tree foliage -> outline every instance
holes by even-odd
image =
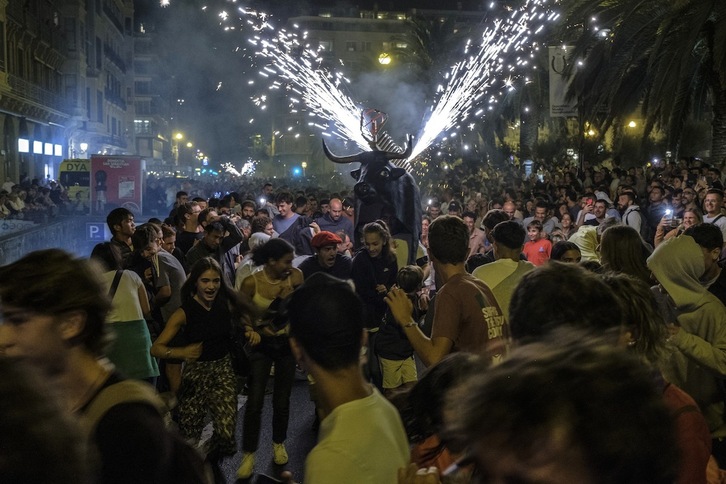
[[[576,96],[586,118],[599,123],[602,130],[640,109],[645,122],[644,139],[655,127],[665,131],[669,150],[678,153],[684,126],[689,117],[701,117],[710,113],[712,124],[712,157],[720,161],[726,156],[726,3],[722,0],[572,0],[566,3],[564,15],[566,21],[561,34],[563,39],[573,39],[576,46],[573,56],[583,64],[573,63],[573,80],[569,95]]]

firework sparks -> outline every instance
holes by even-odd
[[[481,46],[476,53],[454,65],[449,71],[446,85],[440,87],[438,100],[431,109],[431,113],[419,135],[411,155],[412,159],[429,147],[441,133],[448,131],[473,112],[475,116],[479,116],[485,112],[480,108],[482,99],[493,85],[498,76],[502,76],[505,68],[511,71],[515,71],[515,66],[504,66],[501,55],[511,50],[522,50],[528,42],[533,22],[544,18],[544,6],[547,0],[532,0],[520,11],[513,11],[507,19],[494,21],[494,27],[486,29],[482,36]],[[502,81],[506,89],[513,89],[512,74]],[[488,100],[489,105],[497,102],[499,95],[490,95]],[[518,57],[517,66],[525,66],[527,61]],[[543,30],[541,25],[536,28],[536,32]]]
[[[363,149],[370,149],[359,128],[360,118],[360,109],[350,97],[341,91],[341,87],[349,81],[339,72],[333,72],[322,67],[321,49],[312,47],[305,42],[307,38],[307,33],[289,32],[281,28],[271,40],[261,35],[255,36],[249,41],[258,48],[257,55],[268,60],[268,65],[264,66],[260,74],[264,77],[275,76],[280,78],[273,81],[268,89],[275,90],[285,87],[288,91],[289,107],[291,113],[296,113],[303,107],[316,116],[327,121],[325,132],[330,135],[351,141]],[[273,29],[266,16],[262,16],[255,30]],[[266,99],[263,95],[252,100],[264,110]],[[248,15],[258,15],[257,13],[244,9],[239,10]]]
[[[251,159],[248,159],[243,165],[239,171],[232,163],[223,163],[221,166],[224,172],[240,177],[241,176],[249,176],[254,174],[256,170],[256,166],[258,162]]]
[[[451,67],[437,91],[437,99],[418,134],[410,159],[420,155],[444,133],[449,137],[456,137],[457,123],[462,123],[471,115],[479,117],[490,111],[504,92],[514,89],[514,80],[518,71],[526,67],[534,55],[520,55],[512,61],[509,53],[523,51],[530,46],[532,37],[543,30],[544,23],[556,20],[559,15],[546,11],[547,0],[528,0],[520,10],[506,9],[506,17],[497,20],[484,31],[478,49],[469,42],[464,53],[466,57]],[[323,47],[312,47],[307,41],[307,33],[294,26],[292,31],[277,29],[269,22],[269,15],[242,7],[238,7],[243,23],[252,28],[256,34],[248,40],[257,50],[255,55],[267,61],[258,74],[268,81],[270,91],[283,89],[287,91],[289,112],[296,113],[304,109],[311,115],[322,119],[322,123],[308,122],[308,126],[322,130],[324,136],[332,136],[352,142],[364,151],[372,149],[360,130],[361,107],[344,92],[349,81],[342,73],[325,67]],[[267,97],[262,95],[252,99],[261,110],[266,108]],[[219,16],[223,23],[231,17],[223,11]],[[290,126],[287,131],[290,135],[299,136]]]

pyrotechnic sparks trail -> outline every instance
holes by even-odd
[[[508,16],[497,20],[484,31],[478,48],[470,42],[465,52],[466,58],[452,66],[446,77],[446,82],[437,89],[437,99],[417,136],[410,160],[414,158],[435,142],[442,133],[456,137],[457,123],[462,123],[470,116],[480,117],[496,103],[503,92],[512,89],[512,77],[517,76],[533,56],[524,54],[525,48],[532,46],[532,37],[541,31],[545,22],[556,20],[559,14],[547,11],[547,3],[555,0],[528,0],[520,10],[507,10]],[[349,82],[341,73],[324,67],[322,48],[309,45],[306,33],[281,29],[275,30],[266,14],[239,7],[238,11],[246,22],[256,33],[249,41],[258,49],[256,55],[268,61],[259,73],[263,78],[272,79],[269,90],[287,89],[291,114],[306,109],[310,116],[322,119],[324,123],[308,122],[309,127],[320,128],[325,136],[334,136],[353,142],[364,150],[372,149],[360,131],[360,107],[342,90]],[[267,100],[265,95],[253,99],[261,109],[265,109]],[[222,22],[227,22],[230,17],[226,11],[218,14]],[[511,52],[520,54],[512,60]]]
[[[533,23],[537,22],[557,20],[558,14],[545,12],[546,0],[530,0],[521,11],[513,11],[508,18],[495,21],[494,26],[486,29],[482,36],[481,46],[477,52],[466,59],[457,63],[451,68],[446,85],[439,87],[440,96],[431,110],[431,114],[418,136],[411,157],[413,159],[431,145],[441,133],[446,132],[469,115],[473,110],[478,109],[474,114],[478,117],[484,113],[481,100],[487,96],[489,105],[498,101],[498,95],[487,91],[493,86],[497,76],[505,75],[504,70],[514,71],[515,66],[525,66],[529,61],[519,56],[514,66],[505,64],[500,56],[510,51],[521,51],[528,42],[533,30],[537,33],[542,30],[542,25],[537,26],[535,31]],[[511,74],[503,81],[506,88],[511,88]]]
[[[341,73],[323,68],[322,50],[308,45],[306,33],[300,34],[281,29],[273,35],[271,39],[261,34],[256,35],[249,41],[258,48],[257,55],[267,60],[268,64],[259,72],[263,77],[276,76],[281,80],[273,80],[268,89],[275,90],[280,89],[284,83],[289,91],[290,108],[293,113],[304,107],[314,116],[326,120],[324,134],[355,142],[361,149],[370,149],[359,128],[360,120],[360,107],[347,95],[341,90],[341,86],[349,82]],[[257,31],[274,30],[264,14],[241,8],[239,13],[255,17],[258,22],[249,22]],[[254,100],[261,108],[265,108],[266,96],[260,96]],[[319,123],[309,122],[309,126],[322,127]]]
[[[232,163],[223,163],[221,166],[225,173],[231,174],[235,176],[245,176],[254,175],[256,168],[258,162],[251,159],[248,159],[244,164],[241,169],[242,170],[237,170]]]

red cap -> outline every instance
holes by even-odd
[[[342,241],[340,237],[333,233],[328,231],[321,231],[312,238],[311,242],[311,246],[316,249],[319,249],[326,246],[335,245],[342,243]]]

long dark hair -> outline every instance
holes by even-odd
[[[183,305],[190,304],[195,296],[197,289],[197,282],[203,273],[209,270],[213,270],[219,274],[221,281],[220,289],[217,296],[222,298],[227,305],[232,315],[233,321],[236,325],[242,323],[248,319],[251,312],[251,308],[248,303],[241,298],[235,291],[231,289],[227,282],[223,271],[219,263],[214,259],[210,257],[206,257],[196,262],[192,267],[189,276],[181,288],[181,297]]]
[[[257,248],[253,253],[252,260],[256,266],[265,264],[271,260],[278,260],[286,255],[294,252],[294,248],[290,243],[283,239],[277,238],[273,238]]]

